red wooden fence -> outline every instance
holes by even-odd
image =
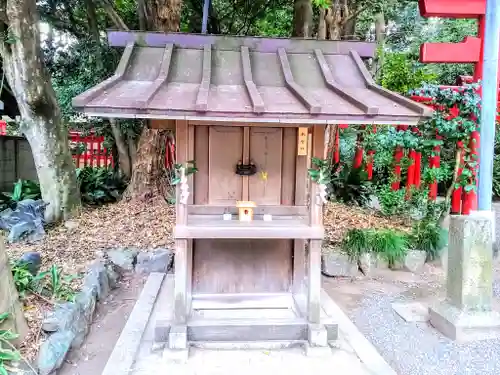
[[[81,168],[86,166],[97,167],[114,166],[114,161],[111,152],[104,146],[105,136],[98,136],[94,134],[84,135],[76,131],[69,131],[69,137],[70,147],[72,150],[72,156],[77,168]],[[173,137],[168,137],[166,142],[165,165],[168,169],[172,169],[175,162],[175,143]],[[7,122],[0,120],[0,135],[7,135]]]

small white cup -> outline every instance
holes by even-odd
[[[232,214],[228,213],[224,214],[223,215],[223,220],[228,221],[232,220]]]
[[[264,214],[263,216],[263,220],[266,221],[272,221],[272,215],[268,214]]]

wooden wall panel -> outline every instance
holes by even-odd
[[[242,178],[235,173],[235,168],[238,161],[242,160],[243,146],[243,127],[232,127],[213,126],[209,128],[209,204],[218,205],[235,205],[237,200],[242,200]]]
[[[297,128],[284,128],[283,131],[282,171],[281,190],[281,204],[284,205],[290,206],[294,205],[295,197],[295,172],[297,148]]]
[[[279,205],[281,201],[281,194],[282,140],[282,128],[264,128],[254,127],[250,129],[250,158],[257,166],[257,174],[249,177],[249,200],[256,202],[257,206],[266,205]],[[261,172],[267,173],[267,180],[262,177]]]
[[[194,156],[198,170],[198,172],[194,174],[194,185],[193,189],[194,193],[194,204],[201,205],[205,205],[209,203],[209,127],[205,126],[194,126],[195,134],[194,147],[195,149]]]
[[[291,271],[292,267],[291,240],[207,240],[194,240],[194,256],[193,293],[260,293],[269,292],[274,293],[289,292],[291,287]]]

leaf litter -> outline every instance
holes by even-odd
[[[137,248],[142,251],[160,248],[173,248],[173,238],[172,233],[175,222],[175,206],[168,204],[161,196],[148,201],[139,200],[124,201],[95,208],[84,207],[79,216],[70,221],[47,229],[47,234],[41,241],[33,243],[23,242],[6,245],[7,252],[11,259],[18,259],[26,252],[40,252],[42,259],[42,269],[48,269],[54,263],[66,274],[75,274],[85,272],[90,262],[98,258],[104,250],[116,248]],[[329,201],[324,208],[325,245],[339,243],[348,230],[354,228],[390,228],[400,230],[406,230],[403,220],[399,221],[389,218],[379,217],[372,211],[358,207]],[[34,295],[29,295],[24,299],[25,313],[30,331],[20,348],[22,355],[29,360],[35,359],[42,339],[41,325],[44,315],[54,306]]]

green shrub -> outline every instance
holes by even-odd
[[[371,253],[378,254],[387,261],[390,267],[394,267],[395,263],[403,259],[408,249],[408,243],[406,234],[401,232],[389,229],[351,229],[346,234],[341,244],[342,251],[348,255],[351,261],[358,261],[362,254],[367,253]]]
[[[368,231],[359,229],[350,229],[346,234],[343,239],[341,243],[341,248],[344,253],[348,255],[349,259],[353,262],[358,261],[362,254],[369,252],[370,246],[370,235]]]
[[[20,179],[14,184],[12,192],[6,192],[0,193],[0,211],[5,209],[10,208],[14,209],[17,203],[23,200],[28,199],[32,199],[36,200],[41,198],[40,186],[37,181],[23,180]]]
[[[115,202],[120,199],[126,187],[125,181],[115,172],[111,169],[103,167],[85,167],[81,169],[77,169],[77,178],[81,195],[82,201],[89,205],[100,205]]]
[[[367,174],[363,167],[359,168],[349,168],[345,165],[340,163],[331,165],[329,161],[316,158],[312,158],[312,162],[313,168],[309,169],[309,174],[312,180],[317,183],[326,185],[329,199],[344,203],[354,203],[358,205],[363,206],[367,204],[373,191],[371,183],[367,179]]]
[[[442,240],[444,230],[439,225],[437,222],[429,220],[423,220],[415,223],[409,236],[409,243],[411,248],[417,250],[426,251],[428,260],[434,260],[439,254],[439,250],[443,247]]]
[[[371,252],[378,254],[387,261],[390,268],[394,267],[396,263],[403,260],[408,250],[408,243],[406,234],[401,232],[389,229],[381,229],[377,230],[374,230],[371,235]]]

